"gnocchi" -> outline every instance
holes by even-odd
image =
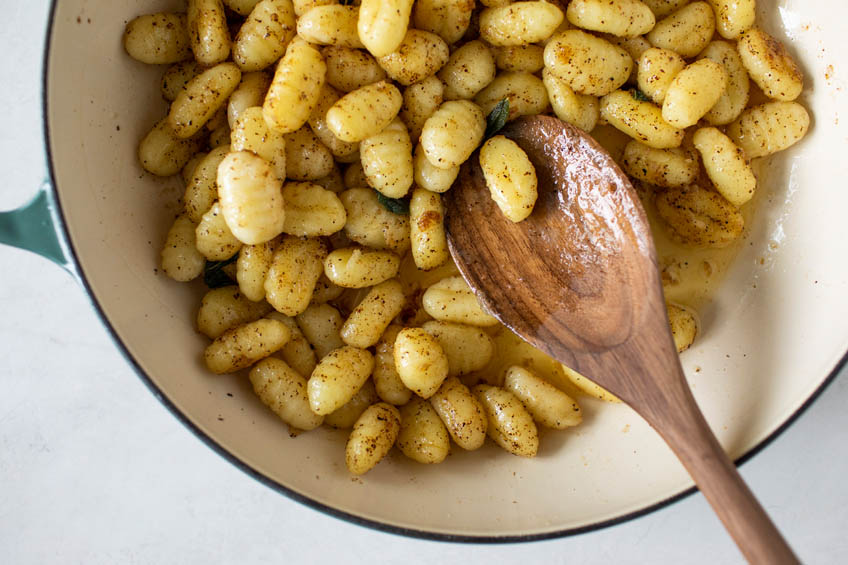
[[[285,219],[282,232],[292,235],[312,237],[330,235],[339,231],[346,223],[347,215],[344,207],[336,194],[316,184],[307,182],[290,182],[283,185],[282,194],[285,204]]]
[[[756,184],[756,178],[752,169],[748,163],[743,150],[736,145],[733,141],[719,130],[713,127],[699,128],[692,137],[693,144],[700,154],[706,172],[716,190],[732,204],[738,207],[742,205],[752,198]]]
[[[471,99],[481,90],[494,80],[496,73],[495,58],[491,50],[482,41],[476,40],[467,43],[455,50],[439,72],[438,76],[445,85],[443,95],[444,99],[450,100]]]
[[[230,128],[234,127],[236,121],[245,110],[252,107],[261,107],[270,84],[271,78],[266,72],[247,72],[242,74],[241,82],[236,89],[231,95],[227,107],[227,118]]]
[[[293,236],[286,236],[281,241],[274,254],[264,285],[267,301],[278,311],[291,317],[301,313],[308,307],[316,284],[323,271],[323,262],[328,253],[324,243],[314,238],[301,238]]]
[[[260,105],[242,110],[232,126],[229,138],[230,143],[229,148],[225,148],[226,152],[249,151],[262,158],[270,164],[277,179],[282,183],[287,177],[286,161],[287,155],[286,139],[281,133],[269,130]]]
[[[543,83],[546,89],[551,107],[558,118],[588,132],[593,130],[598,122],[599,116],[599,106],[597,97],[583,94],[578,94],[564,81],[545,68],[542,72]]]
[[[799,96],[803,88],[803,76],[799,67],[782,44],[760,29],[754,28],[743,33],[737,44],[737,49],[743,65],[752,79],[763,91],[770,98],[781,101],[792,101]]]
[[[394,345],[394,358],[398,375],[406,387],[425,399],[434,395],[448,375],[448,360],[438,340],[421,328],[405,328],[397,334]]]
[[[218,168],[217,183],[221,209],[227,225],[235,237],[244,244],[258,244],[271,240],[282,232],[285,225],[284,197],[280,190],[281,184],[272,167],[268,162],[250,152],[240,151],[230,153],[222,160]]]
[[[394,406],[384,403],[376,403],[365,410],[356,422],[346,445],[345,456],[346,467],[353,475],[361,475],[372,469],[389,451],[397,439],[400,429],[400,414]]]
[[[175,220],[167,235],[161,254],[161,266],[166,275],[179,282],[188,282],[198,277],[203,271],[205,264],[205,260],[202,254],[197,250],[196,235],[197,226],[185,214],[181,214]]]
[[[301,331],[294,319],[272,310],[267,316],[270,319],[274,319],[280,321],[286,325],[290,332],[290,339],[275,355],[283,360],[300,375],[307,378],[312,372],[317,364],[315,352]]]
[[[224,5],[239,15],[246,16],[251,12],[259,1],[260,0],[224,0]]]
[[[376,57],[382,57],[391,53],[399,47],[407,33],[413,0],[362,0],[359,11],[358,26],[358,34],[361,41],[371,54]]]
[[[402,329],[401,325],[392,324],[384,331],[376,347],[374,370],[372,376],[378,396],[382,401],[398,406],[406,404],[411,398],[413,394],[405,385],[398,374],[394,358],[394,344],[398,334]]]
[[[223,4],[221,0],[188,0],[186,18],[191,49],[199,64],[208,66],[223,62],[230,53],[231,41]]]
[[[373,369],[373,356],[366,350],[346,345],[330,352],[321,359],[313,371],[307,383],[307,393],[311,410],[316,414],[326,416],[347,403],[365,383]]]
[[[413,180],[418,186],[431,192],[443,193],[450,189],[459,174],[460,166],[449,168],[440,168],[435,166],[428,160],[420,143],[415,150],[413,158]]]
[[[334,45],[351,48],[360,48],[364,46],[360,40],[357,27],[359,16],[359,9],[355,6],[330,4],[321,6],[316,6],[302,14],[297,20],[297,35],[312,44],[323,45]]]
[[[643,53],[652,47],[650,43],[644,36],[628,37],[622,37],[610,34],[602,34],[602,38],[616,46],[624,49],[631,58],[634,64],[627,82],[636,84],[638,76],[637,64]]]
[[[635,37],[640,36],[652,30],[656,22],[655,16],[649,7],[639,0],[619,0],[612,2],[605,0],[572,0],[568,5],[566,16],[569,22],[579,28],[626,37]]]
[[[397,439],[397,445],[401,452],[411,459],[420,463],[433,464],[442,462],[449,455],[450,445],[450,437],[444,425],[430,403],[417,397],[399,409],[401,424]]]
[[[329,46],[324,48],[322,52],[327,66],[326,75],[326,80],[329,85],[344,93],[348,93],[368,85],[385,80],[387,75],[384,69],[380,67],[376,59],[367,52],[362,50],[336,46]]]
[[[312,345],[318,358],[322,359],[332,351],[345,346],[340,336],[340,331],[343,324],[341,315],[337,309],[328,304],[312,304],[295,317],[296,323],[307,341]]]
[[[471,22],[475,2],[471,0],[419,0],[414,3],[411,21],[415,28],[438,34],[449,44],[459,41],[465,34]]]
[[[372,287],[364,298],[348,317],[341,329],[341,338],[346,344],[362,348],[367,348],[376,344],[390,323],[401,311],[405,303],[405,297],[403,293],[401,284],[395,280],[389,280]]]
[[[666,188],[686,186],[694,182],[699,172],[697,157],[690,151],[683,148],[656,149],[632,139],[625,147],[622,159],[623,168],[632,177],[642,181]]]
[[[207,367],[214,373],[221,374],[234,372],[248,367],[270,355],[281,348],[288,341],[290,334],[285,325],[278,321],[267,319],[261,319],[232,329],[228,330],[214,340],[205,350],[204,357]]]
[[[507,390],[497,387],[481,384],[474,387],[473,392],[480,401],[485,411],[488,420],[487,435],[501,447],[512,454],[527,457],[533,457],[537,454],[539,442],[538,430],[530,414],[515,395]]]
[[[461,165],[477,147],[482,139],[485,129],[485,120],[483,111],[473,102],[463,100],[445,102],[425,121],[421,134],[420,142],[426,157],[435,167],[449,169]]]
[[[138,156],[140,164],[146,171],[159,176],[170,176],[178,173],[188,163],[192,156],[200,148],[199,139],[185,139],[177,136],[167,117],[157,123],[145,136],[141,141],[138,148]]]
[[[188,58],[191,53],[186,14],[163,12],[152,14],[142,15],[132,20],[127,24],[123,38],[124,48],[131,57],[143,63],[152,64],[167,64],[178,63]]]
[[[310,430],[318,427],[323,423],[324,417],[313,412],[310,407],[306,392],[307,383],[305,379],[280,359],[270,357],[261,361],[250,370],[249,377],[253,388],[260,400],[285,422],[294,428],[301,430]]]
[[[447,63],[450,55],[447,43],[436,34],[420,30],[410,29],[396,49],[390,53],[380,57],[378,61],[389,77],[402,85],[407,86],[418,82],[434,74]]]
[[[319,51],[304,41],[296,39],[289,43],[283,56],[277,65],[273,79],[263,103],[263,115],[270,128],[281,133],[288,133],[298,130],[305,124],[319,100],[322,87],[326,79],[326,65]]]
[[[358,247],[349,247],[332,251],[324,261],[324,272],[330,281],[344,288],[363,288],[376,285],[393,277],[397,274],[400,263],[399,257],[393,253],[388,251],[371,250]]]
[[[252,301],[259,302],[265,298],[265,281],[271,266],[276,245],[276,241],[273,240],[255,245],[246,245],[241,248],[237,261],[237,269],[236,280],[243,295]]]
[[[662,18],[670,14],[688,3],[691,0],[642,0],[642,2],[650,8],[657,18]]]
[[[531,214],[537,198],[537,179],[535,169],[524,151],[513,141],[503,136],[495,136],[487,141],[480,150],[479,160],[486,184],[494,201],[507,218],[514,222],[520,222]]]
[[[439,194],[430,192],[422,188],[414,188],[410,204],[410,229],[411,251],[415,264],[418,268],[425,271],[437,268],[448,260],[449,255],[444,224],[444,209]]]
[[[646,37],[653,46],[673,51],[685,58],[694,57],[704,49],[711,40],[715,30],[715,16],[712,8],[707,2],[701,1],[685,5],[658,22]]]
[[[578,404],[566,394],[525,368],[518,366],[508,367],[504,380],[504,388],[516,396],[530,413],[535,421],[547,427],[557,429],[563,429],[581,424],[582,419],[581,410]]]
[[[677,351],[681,352],[687,349],[693,343],[698,331],[697,322],[694,315],[685,308],[674,304],[668,303],[666,307],[673,338]]]
[[[395,119],[379,133],[368,137],[362,141],[360,148],[360,156],[364,174],[368,184],[386,196],[393,198],[401,198],[406,195],[412,185],[414,178],[414,171],[412,149],[412,143],[407,128],[400,119]]]
[[[533,74],[542,70],[544,66],[544,48],[539,45],[532,44],[530,45],[525,45],[502,47],[495,50],[495,63],[497,68],[502,70],[509,71],[527,72]]]
[[[508,121],[523,115],[532,115],[544,113],[549,106],[548,93],[542,80],[530,73],[524,72],[504,72],[499,75],[485,88],[473,98],[487,116],[501,100],[507,99],[509,103],[509,110]]]
[[[353,188],[340,193],[339,198],[346,211],[347,218],[344,227],[344,233],[353,241],[361,245],[377,249],[386,249],[402,255],[410,247],[409,223],[409,217],[405,215],[394,214],[379,204],[376,192],[368,188]]]
[[[438,341],[447,357],[448,363],[448,376],[457,376],[484,369],[495,354],[495,344],[489,334],[479,327],[456,323],[437,321],[426,321],[421,327]]]
[[[619,90],[601,98],[600,103],[600,115],[606,122],[634,139],[654,148],[663,149],[679,147],[684,139],[684,131],[666,122],[663,118],[662,109],[647,101],[637,99],[632,93]]]
[[[709,59],[702,59],[689,65],[678,73],[669,85],[664,98],[662,108],[662,117],[666,123],[681,129],[694,125],[714,106],[725,90],[727,79],[727,74],[723,66]]]
[[[737,209],[720,194],[694,184],[684,188],[671,188],[657,196],[656,205],[659,216],[663,219],[670,234],[678,240],[686,244],[698,247],[712,247],[719,248],[728,246],[741,236],[744,226],[744,219]]]
[[[444,100],[444,85],[438,77],[432,76],[416,84],[411,85],[404,90],[400,116],[409,129],[411,139],[417,142],[420,136],[427,119],[439,108]]]
[[[482,38],[492,45],[499,46],[525,45],[540,42],[550,37],[563,21],[564,16],[561,10],[553,4],[542,1],[524,1],[486,9],[480,14],[479,31]]]
[[[196,321],[197,330],[214,340],[228,330],[260,319],[271,311],[271,306],[264,302],[255,302],[246,297],[237,286],[227,286],[210,290],[204,296],[197,314]]]
[[[331,427],[339,429],[347,429],[352,428],[367,408],[371,406],[379,401],[374,388],[373,382],[369,379],[365,383],[353,396],[350,400],[343,405],[324,417],[324,423]]]
[[[164,73],[160,82],[160,88],[163,98],[167,101],[172,102],[177,96],[182,89],[184,89],[190,80],[202,72],[202,67],[194,60],[189,60],[180,62],[170,66]]]
[[[756,5],[755,0],[708,0],[715,13],[716,21],[716,30],[723,38],[730,39],[738,39],[741,34],[753,27],[756,15]]]
[[[685,60],[678,54],[671,50],[652,47],[643,52],[638,61],[637,81],[639,89],[649,97],[657,104],[662,104],[669,88],[675,78],[686,66]]]
[[[359,150],[359,144],[340,140],[329,128],[326,119],[327,110],[343,95],[329,84],[324,84],[319,101],[308,118],[309,127],[320,142],[332,153],[332,157],[340,161],[346,161],[356,158]]]
[[[625,50],[603,39],[579,30],[569,30],[556,34],[546,46],[544,52],[545,68],[556,77],[563,81],[577,93],[595,96],[604,96],[616,90],[628,80],[633,67],[633,60]]]
[[[461,323],[484,327],[498,324],[495,318],[483,310],[472,290],[462,278],[457,276],[443,279],[427,288],[422,298],[423,307],[427,313],[437,320]]]
[[[242,246],[242,242],[232,233],[225,219],[220,202],[216,201],[202,217],[195,231],[195,235],[197,250],[207,259],[213,261],[221,261],[228,260],[238,252]]]
[[[345,95],[330,107],[326,115],[327,125],[336,137],[344,141],[353,142],[358,142],[379,133],[395,119],[402,105],[402,96],[398,88],[384,80],[376,83],[367,85]]]
[[[479,399],[472,394],[470,390],[455,377],[448,377],[429,400],[454,442],[461,448],[467,450],[475,450],[481,448],[485,440],[488,423],[485,410]]]
[[[199,222],[204,214],[210,209],[212,205],[219,197],[217,179],[219,165],[230,152],[230,146],[222,146],[212,150],[198,162],[189,178],[183,198],[185,212],[192,221]]]
[[[168,121],[175,134],[181,138],[187,138],[195,135],[227,100],[230,95],[237,87],[241,78],[241,73],[237,66],[231,63],[221,63],[203,72],[191,79],[179,93],[171,105],[168,116]]]
[[[240,28],[233,46],[233,59],[244,72],[257,71],[267,68],[279,59],[285,52],[296,32],[296,20],[291,0],[260,0],[249,13],[247,18]]]
[[[511,2],[507,0],[188,0],[185,13],[161,12],[128,19],[123,38],[124,51],[137,62],[164,66],[158,88],[170,107],[137,146],[141,168],[157,176],[181,176],[184,190],[159,255],[162,274],[177,282],[201,279],[211,288],[200,299],[195,327],[209,342],[202,358],[212,373],[245,372],[259,400],[296,433],[323,426],[349,430],[344,462],[353,475],[370,471],[394,447],[413,461],[430,464],[444,461],[454,444],[467,451],[481,448],[487,436],[510,453],[531,457],[539,451],[539,426],[561,429],[581,424],[581,407],[565,391],[573,390],[612,403],[617,397],[516,338],[483,308],[449,256],[442,194],[452,190],[462,166],[475,159],[498,206],[514,222],[531,215],[539,189],[534,164],[517,145],[496,131],[502,120],[549,113],[592,134],[634,182],[659,240],[669,322],[677,351],[685,351],[698,337],[697,313],[686,301],[693,271],[682,268],[687,262],[722,269],[743,235],[757,181],[751,161],[796,144],[810,130],[810,114],[796,99],[804,87],[804,76],[787,48],[756,26],[754,0],[591,0]],[[488,113],[508,105],[506,116]]]
[[[705,115],[704,119],[712,125],[725,125],[736,119],[748,104],[750,93],[750,80],[747,72],[737,51],[731,44],[721,41],[714,41],[709,44],[699,56],[703,58],[708,58],[724,66],[727,77],[727,86],[718,100]]]
[[[330,149],[318,138],[310,127],[306,125],[295,131],[284,134],[286,173],[289,179],[304,181],[321,179],[331,173],[334,165],[333,155]]]
[[[727,127],[727,134],[736,144],[744,150],[747,157],[752,158],[762,157],[785,149],[795,144],[806,135],[810,125],[810,117],[806,109],[801,105],[794,102],[771,102],[752,107],[746,110],[732,123]]]

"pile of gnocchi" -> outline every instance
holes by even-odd
[[[354,475],[368,472],[395,446],[414,462],[440,463],[454,446],[470,451],[481,447],[487,436],[510,453],[531,458],[538,452],[540,426],[561,430],[581,423],[577,393],[615,401],[612,395],[516,339],[481,307],[453,264],[447,250],[441,194],[450,190],[464,161],[478,158],[495,202],[509,219],[519,222],[532,212],[536,196],[535,170],[517,145],[486,127],[524,115],[550,113],[588,132],[613,129],[623,150],[610,152],[656,209],[660,228],[681,244],[699,248],[730,246],[745,230],[740,208],[754,196],[757,180],[750,162],[793,145],[805,135],[811,119],[796,99],[803,89],[802,72],[782,44],[755,26],[755,0],[574,0],[568,1],[450,0],[187,0],[185,12],[140,15],[125,26],[124,47],[135,60],[164,67],[160,92],[171,108],[139,143],[140,166],[157,176],[181,175],[185,185],[181,211],[166,236],[161,255],[161,271],[178,282],[202,278],[209,289],[200,301],[196,328],[211,340],[202,357],[208,369],[217,375],[245,370],[259,399],[292,428],[305,432],[323,425],[351,430],[345,453],[346,466]],[[679,351],[689,347],[698,329],[693,312],[683,305],[669,304],[669,318]]]

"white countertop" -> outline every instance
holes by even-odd
[[[514,545],[462,545],[408,539],[352,525],[305,507],[256,482],[209,449],[177,421],[146,389],[114,346],[81,288],[70,276],[41,257],[0,246],[0,391],[0,562],[10,564],[84,563],[88,565],[119,563],[155,564],[262,563],[386,562],[545,563],[645,563],[708,564],[741,562],[741,557],[699,494],[644,517],[599,531],[558,540]],[[804,562],[812,563],[848,563],[848,440],[848,379],[843,372],[814,405],[774,443],[742,467],[742,473]],[[0,54],[5,89],[0,94],[5,120],[0,142],[1,167],[6,179],[0,194],[0,209],[10,209],[28,200],[44,176],[40,115],[40,65],[47,1],[15,2],[0,0],[6,16],[0,24],[5,49]]]

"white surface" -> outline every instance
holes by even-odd
[[[0,355],[0,510],[0,560],[4,563],[232,563],[361,561],[410,562],[465,561],[471,563],[545,562],[620,563],[736,563],[742,559],[699,494],[641,519],[593,533],[559,540],[507,546],[471,546],[406,539],[350,525],[302,506],[255,482],[210,450],[181,425],[150,395],[117,351],[81,289],[61,270],[34,255],[0,247]],[[848,426],[848,381],[843,374],[789,432],[743,467],[743,474],[805,563],[848,563],[848,544],[843,529],[848,520],[848,484],[843,480],[848,466],[848,444],[842,433]],[[6,178],[0,196],[2,210],[22,204],[44,176],[39,103],[40,56],[47,1],[16,3],[0,0],[6,16],[0,26],[5,48],[0,58],[7,88],[0,96],[6,110],[0,157]]]

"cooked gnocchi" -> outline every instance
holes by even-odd
[[[521,221],[531,214],[537,198],[537,179],[535,169],[524,151],[513,141],[503,136],[495,136],[488,140],[482,147],[479,154],[479,162],[488,188],[494,201],[506,217],[515,222]]]
[[[743,238],[758,180],[756,160],[790,147],[806,136],[812,118],[799,99],[805,85],[801,67],[782,43],[756,26],[754,0],[573,0],[569,2],[489,0],[187,0],[185,12],[161,12],[129,18],[121,40],[128,55],[141,63],[163,66],[158,90],[170,107],[138,144],[141,169],[157,176],[182,178],[182,197],[161,238],[160,272],[178,282],[202,279],[209,289],[200,297],[195,329],[209,341],[201,357],[211,373],[244,372],[261,403],[296,432],[328,427],[349,431],[343,461],[351,474],[368,473],[396,446],[405,457],[423,464],[443,463],[454,447],[474,451],[490,441],[513,454],[532,458],[539,450],[539,427],[565,429],[582,424],[585,397],[617,403],[615,395],[516,338],[483,307],[450,259],[443,194],[452,190],[462,167],[479,167],[494,202],[506,218],[518,223],[532,214],[542,180],[527,154],[496,128],[523,115],[551,114],[590,133],[606,148],[638,188],[660,247],[669,325],[679,353],[698,340],[697,301],[682,298],[676,284],[695,286],[687,261],[712,269],[711,257],[730,257]]]

